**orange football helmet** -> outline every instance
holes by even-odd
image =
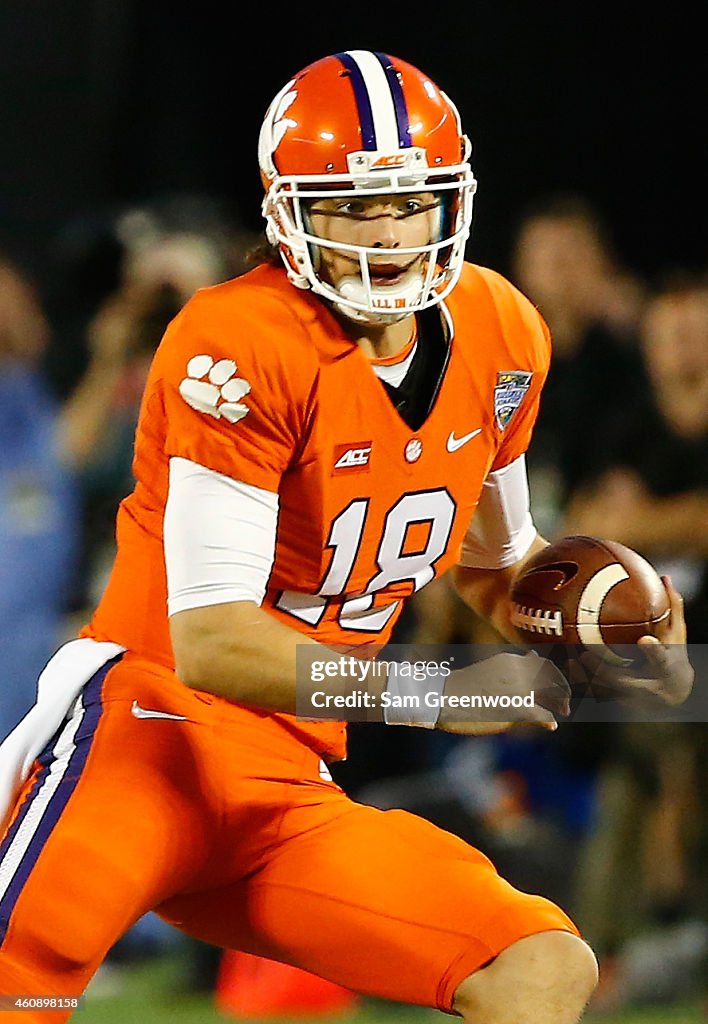
[[[453,103],[426,74],[402,60],[378,52],[355,50],[324,57],[302,70],[278,92],[267,111],[259,137],[259,163],[265,191],[263,209],[269,241],[278,246],[292,284],[317,293],[351,318],[368,322],[390,322],[441,302],[454,286],[460,274],[470,227],[476,182],[469,162],[470,142],[462,132],[459,115]],[[335,242],[314,233],[308,211],[312,200],[326,198],[412,195],[431,192],[438,210],[429,244],[414,248],[387,249]],[[374,254],[379,261],[387,255],[417,254],[423,257],[398,285],[378,288],[372,284],[369,257]],[[321,247],[335,249],[359,260],[359,275],[344,278],[336,287],[318,275]]]

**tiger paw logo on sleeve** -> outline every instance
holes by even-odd
[[[190,359],[187,365],[187,375],[179,384],[179,391],[186,403],[196,410],[218,419],[222,417],[234,424],[247,415],[250,409],[240,400],[251,391],[251,386],[245,379],[236,376],[237,365],[232,359],[221,359],[215,362],[212,357],[206,354],[200,354]]]

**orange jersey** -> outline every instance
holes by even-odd
[[[264,265],[234,280],[198,292],[170,325],[153,361],[142,404],[135,449],[135,491],[121,503],[117,525],[118,556],[104,596],[83,635],[112,641],[172,669],[162,531],[171,456],[185,458],[231,478],[279,494],[276,552],[263,606],[291,627],[327,645],[385,645],[406,597],[455,564],[488,472],[508,465],[527,450],[550,357],[549,333],[535,307],[505,279],[493,271],[468,264],[442,311],[450,340],[448,359],[431,409],[420,429],[412,430],[400,416],[361,349],[349,339],[327,307],[310,293],[294,289],[281,269]],[[344,755],[344,727],[342,723],[302,721],[274,715],[324,757],[336,758]],[[234,714],[259,719],[259,714],[234,705]]]

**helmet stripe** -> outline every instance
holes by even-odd
[[[349,53],[343,52],[336,55],[340,61],[350,74],[350,78],[357,107],[362,134],[363,148],[367,150],[376,150],[376,136],[374,127],[373,114],[369,97],[362,75],[357,64]]]
[[[359,50],[337,54],[338,58],[349,71],[362,129],[364,150],[397,150],[401,144],[395,103],[389,79],[379,59],[370,51]]]
[[[394,104],[398,129],[400,147],[405,148],[411,146],[410,123],[405,96],[400,81],[389,56],[378,52],[374,54],[383,67],[391,92]]]

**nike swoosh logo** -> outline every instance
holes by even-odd
[[[138,719],[163,719],[179,721],[187,721],[186,716],[169,713],[157,710],[146,709],[140,706],[137,700],[134,700],[131,707],[131,714]]]
[[[447,440],[447,448],[448,452],[454,452],[460,448],[473,438],[481,433],[482,427],[475,430],[458,438],[455,437],[454,432],[451,432]]]

